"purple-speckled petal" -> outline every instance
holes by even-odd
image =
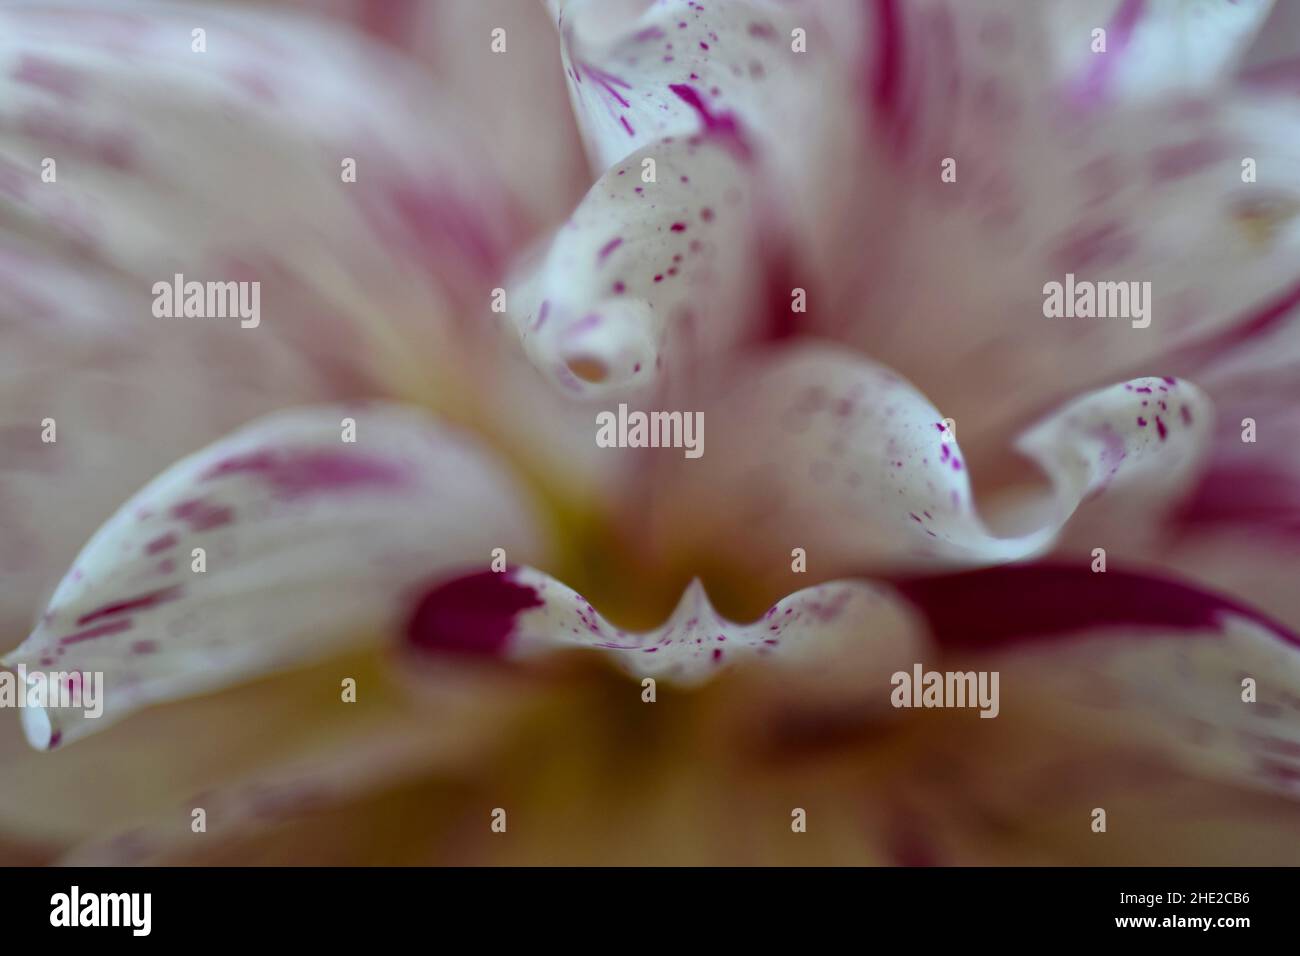
[[[744,174],[736,157],[724,144],[689,137],[647,146],[615,164],[594,186],[567,222],[556,233],[547,251],[519,277],[509,296],[509,315],[529,357],[564,394],[592,395],[647,386],[683,363],[719,355],[755,332],[762,292],[756,281],[759,252],[753,181]],[[643,179],[643,161],[654,164],[654,183]]]
[[[668,551],[691,546],[738,563],[768,578],[774,566],[787,568],[792,549],[803,548],[818,576],[837,576],[867,567],[982,565],[1020,559],[1044,552],[1084,498],[1105,493],[1108,509],[1136,510],[1148,522],[1170,505],[1194,472],[1209,435],[1211,416],[1207,400],[1195,386],[1179,379],[1142,378],[1085,394],[1051,414],[1021,436],[1017,448],[1045,472],[1052,487],[1020,526],[1022,533],[999,537],[984,524],[987,503],[974,502],[959,416],[953,436],[947,415],[894,371],[820,346],[787,349],[746,365],[715,402],[704,404],[707,442],[698,462],[658,457],[646,477],[645,537]]]
[[[850,103],[857,91],[856,74],[829,52],[836,43],[829,12],[816,5],[751,2],[711,5],[686,2],[647,4],[556,0],[548,4],[557,21],[570,97],[599,181],[540,262],[529,263],[511,314],[532,360],[568,394],[592,394],[688,377],[683,363],[697,360],[706,367],[743,341],[785,331],[791,322],[794,287],[812,287],[825,265],[818,257],[836,241],[837,230],[823,228],[845,204],[838,176],[860,165],[858,127],[833,120],[833,109],[809,109],[809,103]],[[801,274],[782,274],[794,258],[811,267]],[[641,178],[650,159],[656,164],[654,183]]]
[[[510,660],[528,660],[568,649],[596,649],[636,679],[650,677],[683,687],[699,686],[732,666],[757,663],[769,664],[792,676],[818,682],[824,694],[834,688],[861,704],[875,697],[864,675],[911,659],[916,653],[914,619],[901,612],[894,597],[866,581],[837,581],[806,588],[781,599],[751,624],[724,619],[711,605],[701,583],[694,581],[664,624],[650,631],[632,632],[613,626],[582,595],[538,570],[524,567],[504,573],[486,572],[437,584],[428,590],[408,622],[406,646],[419,654],[488,656]],[[845,677],[845,667],[859,669]]]
[[[104,274],[80,270],[35,248],[16,249],[0,237],[0,337],[5,343],[0,363],[0,549],[0,651],[10,650],[30,626],[73,557],[106,516],[146,481],[185,454],[276,408],[338,399],[337,383],[329,372],[277,337],[203,320],[152,320],[169,325],[147,327],[148,303]]]
[[[763,335],[785,335],[804,322],[811,310],[829,308],[832,300],[816,291],[843,265],[842,256],[863,246],[855,227],[878,222],[869,199],[891,185],[874,170],[854,105],[862,94],[858,42],[863,33],[861,5],[845,0],[782,3],[754,0],[709,5],[683,0],[652,4],[555,0],[548,4],[558,22],[571,99],[596,172],[609,180],[633,158],[639,165],[626,170],[625,179],[636,175],[643,158],[682,159],[678,143],[702,144],[724,151],[737,168],[697,174],[688,169],[694,194],[711,193],[701,205],[734,220],[720,229],[735,228],[733,205],[741,198],[756,221],[745,246],[724,251],[748,256],[742,279],[758,306],[745,305],[748,326]],[[700,329],[671,335],[669,344],[686,352],[692,335],[700,336],[703,352],[730,337],[732,324],[712,309]],[[792,311],[791,297],[797,287],[812,303]],[[645,185],[646,205],[655,204],[657,187]],[[672,317],[656,315],[656,324],[673,327]],[[738,281],[735,275],[717,273],[721,283]]]
[[[1295,586],[1295,569],[1300,561],[1300,419],[1295,415],[1300,388],[1291,355],[1276,342],[1253,349],[1231,370],[1196,382],[1215,398],[1215,420],[1204,466],[1175,508],[1160,523],[1110,515],[1104,501],[1062,536],[1061,551],[1083,556],[1101,544],[1130,563],[1162,567],[1187,575],[1259,607],[1285,622],[1300,622],[1300,593]],[[1250,427],[1256,429],[1256,442],[1242,441]]]
[[[1098,575],[1083,563],[1018,566],[898,579],[888,585],[848,578],[806,588],[779,600],[753,623],[736,623],[715,612],[699,583],[692,584],[663,626],[635,633],[613,625],[581,595],[545,574],[525,566],[505,573],[485,572],[441,582],[427,590],[406,625],[407,652],[423,657],[487,657],[521,663],[568,650],[595,651],[637,680],[649,677],[681,689],[699,686],[736,666],[766,678],[764,696],[783,685],[800,689],[766,698],[774,720],[821,714],[858,725],[920,715],[891,707],[892,675],[914,669],[998,672],[997,700],[984,702],[987,714],[1023,737],[1049,726],[1067,741],[1070,727],[1103,755],[1142,748],[1191,772],[1300,797],[1300,636],[1245,605],[1187,583],[1116,568]],[[1243,699],[1244,677],[1256,680],[1255,701]]]
[[[812,36],[805,45],[824,53],[832,32],[825,20],[830,15],[811,4],[779,4],[757,0],[715,4],[676,0],[649,5],[622,0],[546,0],[559,28],[564,70],[574,108],[595,169],[603,171],[628,154],[668,137],[700,133],[728,140],[749,160],[818,125],[807,97],[838,96],[839,88],[830,57],[795,51],[792,32],[797,28]]]
[[[85,718],[80,710],[23,711],[31,744],[42,750],[93,732],[151,703],[225,686],[269,671],[295,666],[368,641],[404,611],[409,587],[447,568],[491,560],[493,549],[502,547],[511,562],[537,555],[536,531],[522,490],[480,445],[411,408],[374,404],[297,409],[260,420],[175,465],[124,504],[79,554],[29,639],[3,660],[8,667],[104,672],[106,709],[100,719]],[[343,441],[345,420],[355,423],[355,442]]]

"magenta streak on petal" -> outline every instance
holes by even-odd
[[[611,252],[623,244],[623,237],[617,234],[617,237],[611,239],[601,247],[601,251],[597,252],[597,260],[602,262],[607,259]]]
[[[71,634],[59,639],[58,644],[63,645],[68,645],[128,630],[133,626],[131,619],[127,618]]]
[[[585,73],[593,79],[615,100],[623,107],[630,107],[630,103],[614,89],[615,84],[626,89],[631,89],[631,84],[612,74],[607,73],[586,63],[579,66],[580,72]]]
[[[1071,635],[1106,628],[1140,639],[1142,632],[1167,632],[1171,630],[1219,631],[1221,614],[1233,613],[1258,623],[1291,644],[1300,647],[1300,637],[1256,611],[1214,593],[1168,579],[1114,569],[1095,575],[1085,560],[1076,565],[1042,564],[1000,567],[969,572],[899,580],[893,584],[926,618],[935,641],[946,648],[969,651],[994,650],[1024,642]]]
[[[1107,52],[1092,54],[1087,69],[1077,82],[1072,98],[1078,106],[1095,106],[1105,95],[1118,63],[1129,43],[1137,23],[1145,12],[1145,0],[1124,0],[1106,27]]]
[[[1062,237],[1052,255],[1057,270],[1064,272],[1078,272],[1119,264],[1132,254],[1135,242],[1121,222],[1114,221],[1097,224],[1083,222],[1071,227]]]
[[[1253,87],[1262,88],[1277,92],[1279,88],[1300,91],[1300,59],[1289,59],[1247,68],[1237,77],[1241,82]]]
[[[76,623],[81,626],[101,618],[132,611],[147,609],[178,597],[182,589],[178,584],[170,587],[147,593],[121,601],[104,605],[79,617]]]
[[[601,325],[602,317],[598,314],[594,313],[590,313],[568,327],[565,331],[566,338],[579,336]]]
[[[180,502],[170,511],[171,516],[187,522],[193,532],[205,531],[231,523],[234,517],[233,510],[226,506],[216,505],[197,499]]]
[[[1221,332],[1204,341],[1190,345],[1178,353],[1178,357],[1187,359],[1197,364],[1223,359],[1228,351],[1259,336],[1271,334],[1286,322],[1300,306],[1300,280],[1276,298],[1242,318],[1234,321]]]
[[[3,159],[0,163],[0,195],[21,201],[27,193],[28,179],[20,167]],[[35,312],[42,308],[33,301],[23,303],[26,310]],[[17,282],[11,279],[6,283],[12,286],[16,286]],[[6,262],[6,274],[10,271]]]
[[[40,110],[33,110],[21,116],[18,123],[19,132],[34,139],[44,140],[48,146],[56,146],[88,159],[125,172],[133,170],[136,164],[135,142],[122,129],[98,130],[80,124],[62,114]]]
[[[873,105],[879,117],[890,119],[896,116],[900,103],[902,43],[900,18],[897,0],[874,0],[875,17],[867,19],[876,27],[876,53],[871,85]]]
[[[359,24],[368,34],[402,49],[410,49],[413,45],[419,17],[418,12],[419,0],[386,0],[381,3],[366,3],[359,5]]]
[[[737,119],[730,113],[713,113],[704,102],[699,93],[689,84],[670,84],[669,89],[698,113],[703,124],[705,135],[725,146],[739,159],[746,162],[752,159],[753,151],[747,140],[741,131]]]
[[[497,236],[493,233],[486,213],[453,194],[437,181],[414,181],[404,177],[387,184],[377,190],[358,192],[361,212],[384,244],[408,252],[414,247],[431,269],[453,255],[479,275],[494,275],[504,266],[506,253]]]
[[[1165,182],[1182,178],[1196,173],[1208,166],[1225,158],[1227,150],[1224,144],[1216,139],[1204,137],[1179,144],[1162,147],[1152,151],[1150,155],[1151,173],[1155,182]]]
[[[616,249],[622,244],[623,240],[621,237],[615,237],[604,244],[600,249],[597,256],[598,262],[602,262]]]
[[[11,76],[16,81],[38,87],[66,99],[74,99],[84,87],[85,79],[82,74],[60,63],[42,57],[24,55]]]
[[[1171,522],[1179,531],[1195,531],[1210,527],[1238,527],[1290,536],[1300,534],[1300,489],[1293,474],[1282,464],[1241,465],[1212,463],[1195,488],[1171,517]]]
[[[282,497],[295,498],[314,493],[344,491],[360,488],[376,488],[389,489],[402,486],[406,478],[404,471],[394,463],[367,455],[336,451],[308,451],[290,452],[263,450],[232,457],[216,464],[201,476],[201,480],[207,481],[239,474],[254,475],[268,483]]]
[[[406,626],[405,641],[422,652],[500,656],[512,634],[518,613],[544,604],[533,588],[517,583],[512,572],[499,573],[489,571],[469,575],[434,585],[418,602]]]
[[[633,129],[626,117],[623,115],[620,119],[621,124],[630,137],[635,135],[635,134]]]
[[[1115,473],[1126,456],[1125,443],[1123,438],[1111,425],[1103,425],[1092,431],[1090,435],[1101,443],[1102,447],[1099,458],[1099,464],[1107,471],[1102,481],[1108,481]]]

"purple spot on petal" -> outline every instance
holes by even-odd
[[[504,651],[519,613],[544,604],[535,589],[515,581],[512,572],[500,573],[489,571],[458,578],[434,586],[420,599],[406,625],[405,641],[420,652],[480,655],[499,655]]]
[[[597,258],[598,262],[602,262],[616,249],[623,243],[622,237],[614,237],[608,241],[599,249]]]

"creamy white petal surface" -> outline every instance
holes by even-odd
[[[55,593],[40,623],[25,643],[4,659],[12,667],[103,672],[106,687],[104,716],[87,719],[79,709],[23,711],[32,745],[44,749],[92,732],[147,704],[212,689],[372,642],[404,614],[413,586],[452,568],[487,564],[498,547],[513,560],[526,560],[540,548],[525,492],[476,441],[447,428],[418,411],[376,404],[292,410],[261,420],[173,466],[124,505],[89,542]],[[343,440],[355,428],[355,443]]]
[[[1035,527],[1015,536],[999,537],[986,528],[972,492],[960,425],[894,372],[821,346],[782,349],[742,370],[705,408],[705,452],[698,461],[660,458],[646,493],[654,504],[645,535],[665,549],[693,546],[763,574],[790,563],[793,548],[802,548],[820,577],[893,567],[977,565],[1027,558],[1045,550],[1084,498],[1105,491],[1109,501],[1140,503],[1154,514],[1171,505],[1194,472],[1208,442],[1212,410],[1203,394],[1187,381],[1145,377],[1089,393],[1050,414],[1020,437],[1017,448],[1045,472],[1053,485]]]

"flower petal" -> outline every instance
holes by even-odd
[[[563,77],[558,68],[559,40],[543,4],[502,0],[479,0],[473,3],[431,4],[408,0],[274,0],[278,5],[288,5],[335,18],[379,41],[418,60],[440,87],[453,91],[465,117],[482,130],[485,141],[494,144],[493,157],[503,168],[510,191],[529,209],[533,222],[550,223],[562,220],[590,182]],[[527,97],[527,109],[519,109],[520,99]]]
[[[531,360],[564,391],[576,395],[594,395],[651,384],[663,369],[721,353],[755,331],[751,321],[760,291],[754,284],[755,222],[750,190],[734,184],[746,182],[735,157],[723,146],[694,137],[676,140],[671,137],[634,153],[612,167],[595,185],[534,267],[510,295],[510,317]],[[653,167],[653,183],[643,178],[644,162]]]
[[[559,25],[570,91],[593,165],[604,176],[585,202],[578,228],[596,233],[572,237],[582,254],[572,256],[563,231],[541,271],[550,270],[550,281],[532,289],[515,317],[517,328],[538,321],[540,304],[571,281],[589,293],[572,303],[564,322],[589,322],[608,299],[633,294],[635,281],[659,283],[644,298],[646,306],[609,324],[584,345],[600,354],[576,366],[606,377],[603,388],[626,384],[639,363],[637,385],[656,375],[665,380],[710,375],[713,361],[738,342],[790,332],[793,294],[804,298],[832,266],[827,253],[842,255],[846,214],[845,170],[856,170],[854,186],[873,196],[879,187],[862,168],[862,134],[857,124],[842,122],[833,106],[852,102],[859,91],[856,71],[843,69],[836,18],[841,6],[738,2],[708,6],[683,0],[654,4],[557,0],[549,4]],[[677,263],[645,243],[614,247],[637,266],[621,286],[610,284],[600,253],[624,231],[629,220],[663,232],[684,226]],[[573,393],[601,391],[554,357],[554,347],[534,359]],[[634,180],[650,160],[660,164],[656,186]],[[693,223],[715,213],[720,221],[701,238]],[[682,370],[683,357],[700,359],[703,369]],[[701,271],[698,253],[711,261]],[[646,354],[655,360],[647,373]]]
[[[1300,430],[1289,388],[1272,387],[1265,376],[1255,371],[1251,381],[1243,381],[1225,393],[1222,380],[1204,383],[1225,397],[1216,406],[1216,425],[1205,466],[1176,508],[1161,522],[1135,522],[1090,511],[1061,538],[1058,554],[1084,556],[1098,546],[1132,564],[1162,567],[1230,594],[1287,622],[1300,622],[1300,596],[1294,586],[1294,568],[1300,557]],[[1244,421],[1253,422],[1259,437],[1257,442],[1242,441]]]
[[[777,145],[782,136],[791,134],[784,121],[810,126],[800,95],[814,92],[828,64],[826,59],[795,52],[791,30],[801,26],[814,35],[813,44],[825,36],[826,27],[810,8],[800,11],[808,16],[801,20],[786,6],[749,0],[707,6],[683,0],[648,5],[637,0],[547,0],[560,31],[564,67],[575,112],[595,169],[604,171],[624,157],[664,137],[700,132],[726,139],[745,155],[761,144],[744,139],[748,133],[759,137],[762,147]]]
[[[1072,0],[1066,3],[1043,5],[1043,14],[1048,21],[1055,62],[1078,96],[1091,101],[1151,99],[1177,91],[1202,89],[1222,80],[1237,67],[1274,7],[1274,0],[1114,0],[1100,4],[1087,0]],[[1096,50],[1094,29],[1106,30],[1104,52]]]
[[[597,804],[615,820],[643,815],[667,840],[669,859],[772,861],[796,852],[760,836],[797,806],[836,832],[834,847],[818,843],[796,854],[802,862],[1145,862],[1279,862],[1287,853],[1259,836],[1294,825],[1297,785],[1300,639],[1241,604],[1183,584],[1115,569],[1099,575],[1084,565],[1011,567],[898,581],[892,589],[842,580],[790,596],[754,625],[737,627],[716,615],[693,587],[672,620],[652,633],[630,634],[612,626],[578,595],[532,570],[459,579],[426,594],[407,635],[414,650],[526,659],[572,646],[612,655],[624,671],[690,685],[749,657],[780,686],[803,672],[785,654],[802,648],[822,659],[815,680],[795,693],[755,702],[752,685],[722,680],[697,694],[673,697],[673,710],[692,708],[673,731],[657,716],[646,726],[635,720],[638,694],[629,689],[623,711],[616,690],[585,693],[581,685],[561,684],[554,696],[568,705],[567,722],[554,715],[536,737],[521,733],[486,792],[508,792],[565,831]],[[736,821],[697,853],[676,842],[638,787],[608,787],[611,766],[595,754],[622,753],[609,736],[631,727],[664,743],[641,755],[672,754],[646,774],[728,802],[727,781],[763,812]],[[995,671],[1000,675],[996,719],[980,719],[974,707],[890,708],[895,670],[911,675],[917,663],[926,671]],[[585,863],[663,859],[665,851],[615,828],[606,839],[566,842],[565,860]],[[796,620],[780,632],[781,649],[763,655],[745,640],[787,609]],[[521,761],[531,739],[580,740],[566,760]],[[530,859],[529,848],[502,850],[476,841],[449,851],[459,860]],[[1095,807],[1104,807],[1123,847],[1100,845],[1089,824]],[[1242,676],[1259,677],[1258,703],[1242,701]],[[740,653],[708,666],[708,645]],[[546,793],[563,793],[569,812],[548,802]],[[579,728],[600,728],[599,744]],[[802,769],[790,784],[790,760]]]
[[[960,430],[912,386],[887,369],[819,346],[787,349],[746,366],[703,412],[707,426],[703,456],[694,461],[660,450],[640,489],[650,501],[641,533],[663,551],[707,554],[745,567],[751,576],[770,580],[774,567],[789,567],[793,548],[803,548],[808,568],[825,578],[896,566],[975,565],[1016,560],[1044,551],[1084,498],[1107,491],[1108,506],[1149,509],[1173,504],[1177,490],[1187,481],[1209,434],[1210,409],[1201,393],[1188,382],[1156,378],[1137,379],[1084,395],[1050,415],[1020,438],[1018,446],[1052,481],[1051,495],[1028,520],[1033,530],[1001,538],[987,528],[974,503]],[[795,580],[781,572],[780,587]]]
[[[1241,80],[1266,87],[1281,87],[1294,93],[1300,91],[1300,11],[1291,3],[1277,3],[1259,36],[1248,52],[1246,60],[1241,68]]]
[[[80,522],[107,509],[174,458],[277,406],[396,394],[432,399],[456,391],[450,375],[430,375],[431,361],[455,367],[461,353],[447,337],[480,330],[476,321],[451,334],[455,315],[482,315],[511,247],[524,236],[511,193],[457,106],[429,92],[430,78],[381,49],[311,19],[253,10],[179,9],[171,4],[10,4],[0,14],[0,271],[8,294],[0,305],[0,324],[7,346],[0,367],[1,514],[12,533],[0,546],[0,625],[28,627],[41,600],[91,530]],[[180,273],[192,281],[260,281],[261,323],[245,330],[240,319],[158,318],[150,308],[151,289]],[[39,440],[47,417],[58,424],[59,444]],[[207,30],[207,52],[192,51],[191,29]],[[343,159],[358,161],[357,182],[343,181]],[[125,457],[113,442],[129,434],[134,454]],[[53,181],[42,182],[44,158],[55,161]],[[454,146],[441,131],[457,129]]]
[[[0,308],[0,335],[7,345],[0,360],[0,527],[0,649],[9,650],[29,629],[65,570],[97,525],[143,483],[183,455],[276,408],[339,399],[347,389],[341,370],[315,366],[300,352],[277,337],[200,322],[164,335],[137,318],[148,315],[148,301],[101,272],[84,271],[27,244],[0,240],[0,283],[8,293]]]
[[[491,561],[493,548],[503,548],[512,562],[536,554],[536,532],[522,491],[481,447],[412,409],[378,404],[314,408],[287,412],[261,420],[174,466],[128,501],[90,541],[55,593],[41,622],[23,645],[5,658],[6,666],[104,673],[105,715],[96,721],[73,709],[25,709],[22,716],[32,745],[42,750],[82,736],[151,703],[225,686],[268,671],[300,664],[367,640],[400,613],[411,584],[452,566]],[[355,427],[355,442],[342,440],[348,426]]]
[[[1180,582],[1114,569],[1098,574],[1084,561],[1074,565],[1034,565],[900,580],[892,590],[858,580],[836,581],[805,589],[780,600],[752,624],[737,624],[717,614],[696,582],[661,628],[633,633],[610,624],[585,598],[539,571],[485,572],[442,582],[425,593],[406,625],[406,647],[423,654],[530,660],[570,648],[597,650],[637,680],[648,677],[681,687],[697,687],[735,666],[759,664],[771,669],[767,686],[786,686],[773,712],[839,714],[859,723],[889,715],[891,675],[958,664],[963,673],[975,658],[997,657],[1001,693],[1018,701],[1014,721],[1033,721],[1023,703],[1070,715],[1082,728],[1128,734],[1196,772],[1300,797],[1300,636],[1244,605]],[[1259,685],[1258,703],[1243,694],[1243,677]],[[1000,717],[1000,700],[990,700],[986,715]]]
[[[1038,707],[1065,714],[1097,736],[1111,733],[1151,742],[1199,771],[1247,783],[1254,787],[1300,797],[1300,636],[1240,603],[1180,582],[1112,569],[1100,574],[1081,564],[998,568],[899,583],[899,592],[922,613],[941,653],[968,663],[972,657],[996,655],[1006,698],[1023,695]],[[1255,690],[1247,696],[1245,678]]]
[[[430,775],[434,766],[443,774],[464,761],[470,743],[481,745],[479,728],[468,734],[462,721],[456,733],[407,720],[375,723],[302,751],[238,777],[225,779],[217,786],[192,793],[148,823],[94,835],[60,859],[60,865],[115,866],[220,860],[224,852],[245,866],[255,862],[236,850],[240,842],[345,808],[354,801],[371,798]],[[178,826],[176,820],[191,820],[194,808],[202,808],[206,828],[200,841],[187,826]],[[352,831],[357,840],[349,846],[355,863],[364,848],[367,833],[359,827]],[[299,846],[295,862],[305,865],[323,847]]]
[[[432,70],[443,87],[454,92],[461,109],[480,127],[512,195],[529,210],[531,223],[552,224],[564,219],[590,183],[581,141],[569,106],[564,78],[559,69],[559,40],[541,3],[519,3],[514,0],[480,0],[474,3],[429,4],[416,2],[408,5],[414,30],[399,23],[388,40],[411,47]],[[485,55],[498,29],[506,45],[504,54]],[[369,4],[371,16],[391,11],[395,3]]]
[[[873,695],[864,676],[914,656],[912,620],[898,612],[896,602],[865,581],[841,581],[806,588],[777,602],[759,619],[746,625],[727,620],[714,610],[698,580],[687,589],[675,611],[661,627],[645,632],[631,632],[612,625],[581,595],[542,572],[525,566],[506,573],[485,572],[438,583],[424,594],[406,625],[406,647],[421,654],[490,656],[510,660],[530,660],[568,649],[597,649],[634,678],[652,677],[682,687],[698,686],[731,667],[760,661],[779,668],[787,681],[797,678],[817,683],[824,694],[831,688],[856,701]],[[850,680],[839,680],[848,664],[858,665]]]
[[[50,11],[39,5],[9,7],[0,21],[0,183],[0,228],[32,234],[51,257],[76,258],[83,270],[102,270],[141,295],[178,273],[197,281],[261,281],[264,289],[261,335],[280,335],[311,356],[373,381],[410,368],[411,343],[436,344],[459,313],[482,313],[515,245],[527,229],[495,163],[455,104],[429,90],[429,78],[393,52],[311,18],[254,8],[186,10],[171,5],[97,4]],[[206,29],[206,52],[192,51],[191,29]],[[57,180],[42,183],[42,159],[55,159]],[[347,160],[356,161],[355,181],[348,181]]]
[[[1254,622],[1293,657],[1294,645],[1275,627],[1239,605],[1141,576],[1036,566],[899,582],[896,590],[851,581],[826,585],[822,596],[841,596],[842,640],[803,642],[838,631],[813,589],[782,602],[811,629],[788,628],[781,643],[832,655],[815,676],[848,695],[843,701],[811,684],[755,708],[752,685],[723,680],[698,693],[658,692],[672,695],[668,711],[645,707],[642,688],[611,675],[566,670],[508,725],[493,727],[496,749],[420,782],[403,759],[386,768],[387,747],[371,758],[354,753],[333,769],[311,758],[177,804],[172,820],[188,821],[189,808],[210,805],[223,842],[189,839],[185,827],[162,820],[85,847],[68,859],[85,862],[230,862],[241,859],[349,862],[771,863],[1134,862],[1284,862],[1289,845],[1269,837],[1295,824],[1296,808],[1265,777],[1263,792],[1242,788],[1255,756],[1278,745],[1253,740],[1219,696],[1223,677],[1234,695],[1239,684],[1208,644],[1237,642],[1243,622]],[[411,651],[436,651],[448,662],[457,643],[432,637],[484,631],[484,621],[509,621],[505,655],[530,658],[554,648],[593,646],[618,633],[555,582],[527,569],[451,582],[412,616]],[[915,661],[929,668],[993,666],[1003,673],[999,718],[984,721],[969,709],[892,709],[890,667],[910,672]],[[463,825],[494,805],[546,822],[545,835],[502,842],[485,825]],[[770,670],[769,689],[790,683],[805,662],[776,652],[739,671]],[[793,807],[807,808],[809,839],[781,839]],[[546,620],[569,622],[587,636],[541,641]],[[526,582],[544,602],[510,613],[518,587]],[[1104,806],[1115,842],[1092,833],[1089,814]],[[1198,749],[1180,737],[1189,717],[1205,721],[1195,736],[1215,745]],[[969,614],[984,595],[989,626],[968,634]],[[1260,697],[1260,708],[1296,689],[1275,681]],[[321,840],[344,820],[361,841]],[[1269,662],[1266,642],[1255,644],[1248,666]],[[724,648],[747,629],[721,622]],[[353,778],[379,768],[363,794]],[[1293,663],[1284,660],[1278,678],[1290,683]],[[400,835],[379,821],[401,819]]]
[[[890,92],[868,117],[873,146],[860,165],[890,185],[871,194],[841,178],[840,246],[821,259],[829,287],[812,297],[805,321],[813,330],[852,342],[877,360],[906,374],[964,425],[967,440],[987,433],[995,449],[1030,417],[1080,391],[1153,370],[1194,378],[1193,354],[1232,349],[1294,320],[1300,279],[1294,266],[1300,243],[1299,110],[1294,102],[1227,89],[1199,96],[1185,94],[1103,110],[1088,109],[1051,77],[1049,23],[1036,16],[1008,17],[1024,5],[881,3],[876,5],[876,34],[893,35],[870,59],[876,81]],[[1065,284],[1069,275],[1088,283],[1115,282],[1144,294],[1145,315],[1111,307],[1103,317],[1049,316],[1049,283]],[[817,265],[799,261],[795,273],[805,280]],[[928,281],[938,269],[945,281]]]

